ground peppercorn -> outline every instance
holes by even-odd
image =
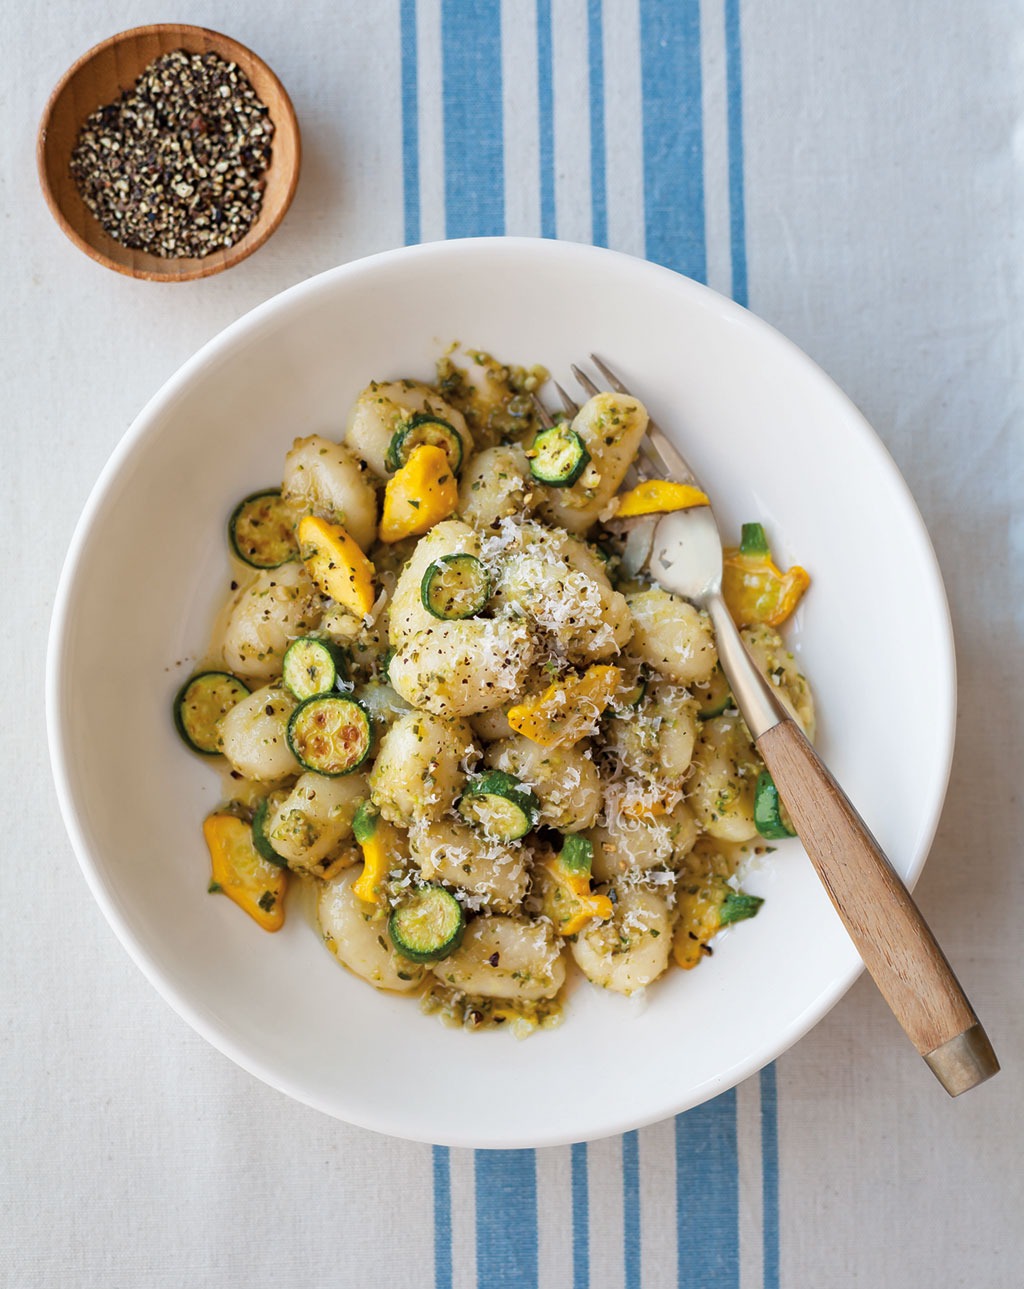
[[[154,60],[117,102],[100,107],[84,123],[72,155],[71,172],[84,201],[110,236],[123,245],[165,258],[199,258],[234,245],[247,233],[261,212],[265,172],[270,163],[273,128],[267,109],[240,68],[212,53],[192,54],[180,49]]]

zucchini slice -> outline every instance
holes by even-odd
[[[535,793],[514,776],[494,769],[470,782],[458,802],[457,809],[466,821],[481,828],[489,836],[501,841],[513,841],[525,836],[536,824],[540,811],[540,803]]]
[[[284,654],[282,679],[284,684],[299,701],[321,694],[329,693],[340,687],[339,682],[345,679],[345,656],[341,649],[329,641],[315,637],[307,636],[296,639],[289,645]]]
[[[424,443],[440,447],[446,452],[451,470],[457,474],[461,468],[463,457],[463,443],[460,435],[450,423],[430,414],[421,413],[411,417],[409,421],[395,432],[391,439],[386,456],[386,465],[393,473],[406,464],[414,448]]]
[[[255,493],[242,500],[231,515],[228,527],[230,544],[236,556],[251,567],[266,569],[278,567],[296,558],[300,552],[295,532],[295,515],[290,502],[283,500],[279,488]]]
[[[368,841],[375,835],[380,818],[379,810],[372,800],[367,799],[360,803],[355,813],[352,826],[355,839],[360,845]]]
[[[542,483],[555,487],[570,487],[579,479],[590,460],[590,455],[580,436],[566,423],[562,422],[537,434],[528,453],[531,474]]]
[[[338,777],[355,771],[368,757],[372,741],[372,724],[368,713],[356,700],[338,695],[319,694],[306,699],[295,708],[289,720],[287,736],[289,748],[303,767],[329,777]]]
[[[729,684],[720,665],[716,664],[707,686],[698,691],[699,704],[697,713],[699,720],[707,720],[721,715],[727,710],[735,705]]]
[[[719,910],[719,926],[724,926],[754,917],[764,902],[763,898],[730,890],[725,895]]]
[[[251,692],[249,688],[239,679],[228,673],[216,671],[208,671],[191,676],[176,694],[173,707],[175,725],[184,742],[194,751],[207,755],[216,755],[222,750],[217,725],[222,717]]]
[[[269,797],[261,799],[254,813],[252,821],[252,836],[253,844],[257,852],[263,859],[282,868],[288,868],[287,860],[275,851],[266,831],[268,818],[272,803]],[[288,794],[270,794],[279,800]]]
[[[563,839],[563,847],[557,858],[563,869],[568,873],[585,875],[589,879],[591,875],[593,856],[593,842],[579,834],[566,834]]]
[[[641,704],[647,691],[648,681],[646,677],[641,674],[634,685],[617,691],[608,710],[612,716],[624,716],[628,715]]]
[[[451,954],[459,945],[463,937],[465,922],[462,907],[452,894],[441,886],[433,884],[414,889],[406,900],[394,909],[389,919],[388,932],[397,952],[411,961],[418,963],[437,961]]]
[[[490,598],[491,582],[486,568],[478,558],[469,553],[456,553],[440,557],[428,566],[421,581],[421,602],[431,615],[442,620],[456,620],[468,618],[481,612]]]
[[[783,804],[777,788],[769,772],[764,770],[759,776],[755,787],[753,813],[755,824],[760,835],[767,839],[781,839],[797,835]]]

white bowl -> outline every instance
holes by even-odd
[[[401,1137],[463,1146],[516,1147],[564,1143],[624,1131],[700,1103],[741,1081],[794,1043],[843,995],[861,970],[859,960],[797,842],[783,845],[746,884],[767,899],[758,919],[716,940],[715,955],[690,974],[672,970],[641,1003],[577,986],[562,1026],[519,1043],[503,1031],[470,1035],[445,1028],[406,999],[376,993],[336,965],[297,903],[282,933],[269,937],[227,900],[205,895],[208,865],[199,824],[221,796],[221,779],[209,763],[184,751],[170,722],[170,698],[207,642],[215,608],[229,588],[224,520],[238,497],[280,478],[283,456],[297,434],[339,435],[348,405],[370,378],[424,377],[453,338],[516,362],[542,362],[564,380],[570,362],[593,350],[610,360],[680,444],[710,488],[726,529],[763,519],[782,560],[807,565],[815,581],[789,632],[814,687],[821,717],[819,747],[905,878],[913,883],[922,868],[940,813],[954,742],[955,676],[948,608],[932,548],[912,498],[886,451],[852,404],[807,357],[763,322],[722,297],[670,271],[608,251],[549,241],[491,239],[434,244],[386,253],[327,272],[270,300],[211,341],[169,381],[137,418],[102,474],[76,530],[59,589],[48,658],[48,719],[54,771],[66,825],[90,886],[117,934],[161,994],[216,1047],[269,1084],[342,1120]]]

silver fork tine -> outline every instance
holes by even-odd
[[[630,391],[623,385],[621,381],[595,353],[590,355],[591,360],[614,391],[630,396]]]
[[[680,482],[688,482],[700,487],[695,473],[671,440],[667,437],[654,420],[650,418],[646,436],[641,442],[640,451],[661,475]],[[634,397],[631,392],[605,363],[596,354],[590,354],[591,359],[602,375],[616,392]],[[573,371],[578,377],[578,369],[574,367]]]
[[[667,472],[666,463],[653,451],[653,445],[645,434],[638,447],[638,455],[641,456],[656,476],[664,476]],[[650,477],[648,471],[644,477]]]
[[[558,382],[554,382],[555,388],[559,395],[565,411],[570,417],[574,417],[579,410],[578,404],[569,396],[567,392]]]
[[[554,421],[544,405],[535,393],[530,395],[531,397],[534,409],[543,428],[548,429],[553,427]]]
[[[593,397],[601,392],[588,375],[584,372],[576,365],[572,363],[571,370],[577,381],[588,395],[588,396]]]

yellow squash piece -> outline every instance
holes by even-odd
[[[716,876],[709,876],[688,890],[683,889],[678,898],[678,918],[673,943],[673,955],[677,966],[687,970],[696,967],[705,955],[705,947],[721,928],[720,913],[723,896],[727,888],[723,879]]]
[[[707,495],[694,486],[670,481],[650,480],[642,482],[619,497],[614,516],[620,519],[681,510],[710,504]]]
[[[709,838],[701,838],[686,858],[677,887],[677,918],[673,941],[673,957],[678,966],[687,970],[692,969],[711,953],[708,943],[722,928],[755,917],[764,900],[733,889],[728,879],[736,867],[736,861],[719,851]]]
[[[593,731],[596,722],[615,695],[621,680],[621,670],[617,666],[600,664],[589,667],[582,676],[574,676],[554,684],[538,697],[510,708],[507,714],[508,723],[513,730],[541,747],[548,748],[572,745]]]
[[[268,932],[278,931],[283,925],[285,918],[284,900],[288,881],[287,871],[264,859],[256,850],[253,842],[251,825],[232,814],[218,813],[207,817],[203,825],[203,833],[211,856],[212,872],[210,891],[222,891]]]
[[[441,447],[431,444],[422,444],[414,448],[405,464],[391,477],[386,486],[379,535],[381,542],[394,543],[407,537],[422,535],[436,524],[454,513],[458,504],[458,484],[447,454]]]
[[[547,885],[544,896],[544,911],[551,919],[558,933],[564,936],[575,935],[584,928],[591,919],[610,920],[614,913],[614,906],[608,896],[591,892],[592,843],[577,835],[566,836],[562,852],[541,865],[552,880]]]
[[[737,626],[761,625],[778,626],[791,615],[810,582],[809,574],[801,566],[792,566],[786,573],[779,569],[772,559],[763,528],[760,524],[743,524],[741,546],[724,552],[722,586],[723,596]]]
[[[301,555],[312,580],[322,592],[362,619],[370,612],[375,600],[375,569],[356,542],[342,526],[314,516],[306,516],[299,522],[298,533]]]
[[[363,870],[352,886],[353,893],[361,900],[369,904],[384,905],[384,881],[389,871],[404,857],[398,830],[386,820],[378,818],[371,836],[360,841],[364,862]]]

